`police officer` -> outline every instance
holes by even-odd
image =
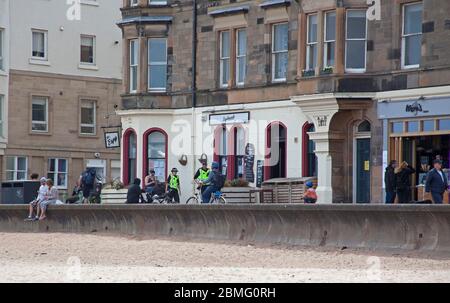
[[[202,195],[204,191],[209,184],[204,182],[207,180],[210,173],[210,169],[207,166],[207,161],[205,160],[200,160],[202,165],[203,166],[199,168],[194,176],[194,181],[197,183],[201,182],[201,185],[199,185],[201,189],[201,190]]]
[[[166,191],[170,198],[176,202],[176,203],[180,203],[180,197],[179,197],[181,193],[180,188],[180,180],[178,175],[177,174],[178,171],[177,168],[172,168],[171,173],[167,180],[166,187]]]

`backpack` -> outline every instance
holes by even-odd
[[[214,176],[214,183],[218,188],[219,190],[224,187],[225,183],[225,176],[220,173],[221,172],[216,172]]]
[[[95,181],[96,177],[96,172],[94,168],[89,168],[83,173],[82,178],[82,185],[85,186],[94,186]]]

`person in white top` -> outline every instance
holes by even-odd
[[[40,208],[39,206],[40,202],[44,201],[44,199],[48,191],[48,187],[46,183],[47,178],[43,177],[40,180],[41,185],[40,186],[37,197],[33,201],[29,203],[29,215],[27,219],[25,220],[37,220],[39,217],[39,212]],[[33,216],[35,209],[36,211],[36,215],[34,218]]]

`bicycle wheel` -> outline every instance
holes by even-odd
[[[199,204],[199,201],[197,197],[193,196],[189,198],[186,202],[186,204]]]
[[[222,196],[220,196],[220,197],[215,200],[217,200],[219,204],[226,204],[226,201],[224,197]]]

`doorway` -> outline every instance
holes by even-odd
[[[283,124],[279,123],[272,123],[267,127],[266,140],[266,156],[265,171],[264,175],[266,180],[273,178],[286,178],[286,167],[287,161],[286,157],[287,149],[287,132],[286,128]]]
[[[353,170],[354,184],[353,188],[354,190],[353,199],[355,203],[370,203],[370,195],[371,173],[370,152],[371,154],[371,136],[370,138],[371,126],[369,121],[365,120],[357,126],[354,138],[354,161]]]

